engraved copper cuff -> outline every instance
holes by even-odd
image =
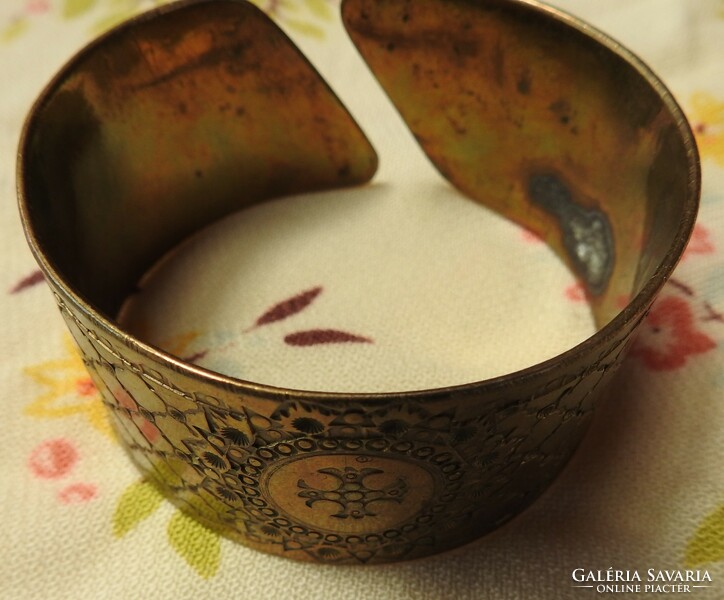
[[[192,0],[164,6],[120,26],[83,49],[50,83],[30,113],[21,142],[18,171],[20,207],[27,237],[120,436],[137,465],[191,515],[248,546],[289,557],[331,563],[376,563],[423,556],[465,543],[507,521],[532,502],[561,470],[584,434],[597,399],[624,355],[633,333],[681,256],[696,217],[700,178],[696,147],[683,114],[661,82],[632,54],[589,26],[538,3],[509,0],[345,0],[342,9],[347,31],[432,162],[460,191],[541,235],[585,285],[599,329],[595,335],[553,359],[512,374],[472,384],[405,393],[337,394],[281,389],[228,377],[189,364],[124,332],[113,319],[140,276],[160,256],[191,233],[225,214],[272,197],[363,183],[372,177],[378,160],[369,142],[325,83],[280,30],[256,8],[241,0]],[[622,295],[632,298],[621,310]]]

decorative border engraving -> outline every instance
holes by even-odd
[[[93,322],[86,324],[56,295],[60,309],[83,354],[84,362],[110,411],[111,419],[136,463],[168,492],[170,497],[196,518],[239,541],[270,552],[317,561],[347,563],[386,562],[425,555],[464,543],[503,523],[531,502],[563,467],[585,431],[597,392],[618,364],[626,346],[627,334],[612,342],[592,364],[568,368],[533,393],[516,397],[428,397],[330,403],[289,396],[281,400],[250,395],[241,396],[220,386],[204,383],[146,359],[126,340],[109,341],[98,333]],[[362,491],[362,500],[338,501],[336,514],[329,513],[330,503],[314,497],[315,489],[302,477],[295,477],[282,498],[270,493],[269,481],[283,466],[312,457],[330,458],[307,473],[322,473],[341,482],[334,493]],[[317,526],[289,510],[289,496],[313,516],[315,503],[326,506],[322,516],[340,524],[337,528]],[[430,477],[429,501],[406,482],[404,473],[422,469]],[[366,478],[376,476],[383,461],[390,461],[384,469],[391,479],[380,487],[366,485]],[[391,513],[412,498],[420,499],[401,520]],[[342,526],[359,528],[346,533]]]

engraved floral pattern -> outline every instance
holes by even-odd
[[[343,563],[378,562],[423,555],[431,551],[424,541],[438,522],[445,521],[445,532],[463,531],[466,539],[505,522],[534,497],[536,487],[559,471],[572,451],[579,432],[588,420],[596,390],[613,372],[625,347],[625,332],[588,367],[553,379],[529,398],[497,398],[498,407],[458,416],[458,405],[432,400],[374,403],[350,402],[338,407],[310,400],[290,399],[281,402],[249,397],[243,407],[231,408],[223,398],[193,391],[127,358],[128,350],[87,327],[58,296],[61,310],[85,351],[87,364],[110,412],[118,432],[136,460],[155,483],[184,502],[184,510],[211,527],[222,526],[233,537],[282,554],[306,553]],[[339,452],[357,454],[361,467],[324,467],[320,472],[339,481],[336,488],[319,487],[302,478],[297,483],[299,497],[311,510],[324,500],[340,506],[332,516],[342,521],[382,515],[385,504],[402,502],[407,496],[407,483],[400,477],[384,483],[376,482],[377,467],[361,465],[377,456],[414,462],[439,481],[438,491],[412,520],[390,529],[388,538],[372,532],[364,538],[340,538],[333,543],[334,556],[320,548],[320,532],[294,521],[269,492],[266,473],[299,455],[322,456]],[[469,510],[471,501],[488,513],[487,519],[476,520]]]

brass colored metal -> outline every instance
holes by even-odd
[[[444,177],[466,194],[542,236],[587,287],[598,326],[602,327],[620,312],[618,297],[638,294],[654,275],[673,240],[684,244],[679,216],[689,222],[691,210],[672,197],[684,198],[696,175],[694,148],[683,116],[665,88],[637,58],[602,34],[565,15],[539,5],[505,0],[344,0],[343,17],[351,37],[429,157]]]
[[[193,232],[224,215],[262,200],[289,194],[363,183],[373,176],[378,162],[374,151],[359,128],[313,68],[285,36],[260,10],[248,3],[224,0],[171,4],[136,19],[102,37],[74,58],[35,107],[23,148],[29,197],[35,198],[30,217],[37,236],[60,275],[109,319],[116,316],[122,302],[152,262]]]
[[[345,0],[342,14],[353,39],[436,167],[463,192],[542,235],[588,287],[600,331],[558,357],[521,371],[478,383],[414,392],[367,394],[332,394],[282,389],[227,377],[184,362],[120,330],[113,317],[139,277],[160,255],[197,229],[231,211],[280,195],[364,183],[375,173],[376,155],[360,130],[316,72],[270,20],[244,0],[189,0],[159,8],[120,26],[79,53],[46,88],[30,114],[21,140],[18,170],[20,208],[27,238],[123,441],[137,465],[181,507],[206,524],[251,547],[297,559],[330,563],[379,563],[424,556],[463,544],[501,525],[531,503],[561,471],[587,429],[595,403],[621,361],[636,329],[683,252],[694,222],[699,193],[699,165],[694,141],[684,116],[661,82],[637,58],[589,26],[542,5],[516,0]],[[614,302],[623,292],[633,297],[622,311]]]

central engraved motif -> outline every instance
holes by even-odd
[[[388,530],[418,517],[433,497],[437,484],[437,466],[402,455],[375,455],[371,453],[343,453],[317,452],[298,455],[278,462],[261,474],[260,488],[275,509],[281,511],[281,518],[290,520],[297,527],[307,527],[334,534],[369,534]]]
[[[379,489],[367,487],[364,481],[370,475],[384,474],[384,470],[372,468],[357,469],[347,466],[343,470],[336,468],[330,468],[318,469],[318,473],[332,476],[339,480],[338,487],[333,490],[322,490],[310,486],[301,478],[296,485],[304,491],[298,493],[298,497],[306,499],[305,504],[311,509],[316,502],[327,501],[340,505],[340,511],[330,516],[342,519],[352,518],[359,519],[369,516],[378,516],[369,507],[370,503],[383,502],[394,502],[401,504],[410,486],[400,477],[394,482]]]

